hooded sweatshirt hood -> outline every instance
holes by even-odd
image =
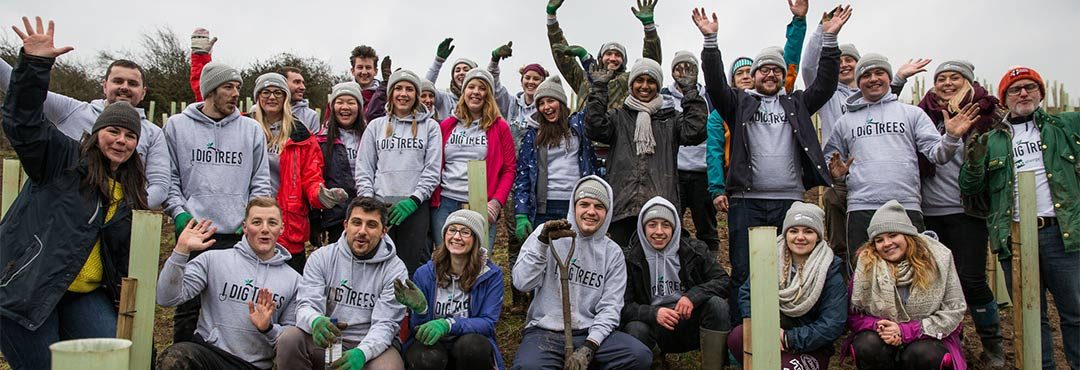
[[[579,236],[580,239],[589,240],[599,240],[605,238],[612,219],[613,213],[613,209],[609,206],[601,227],[594,233],[587,237]],[[607,188],[607,195],[606,204],[613,205],[614,201],[612,196],[613,192],[609,184],[598,176],[592,175],[583,177],[576,182],[572,194],[576,194],[581,184],[588,179],[597,180]],[[572,200],[568,212],[567,219],[575,233],[580,233],[576,218],[575,207]]]
[[[662,305],[675,302],[683,295],[679,273],[681,264],[678,253],[680,247],[681,219],[677,217],[679,213],[672,203],[662,197],[657,196],[649,200],[641,208],[638,219],[639,223],[636,229],[638,239],[645,256],[651,276],[650,285],[652,296],[651,305]],[[649,220],[645,219],[647,211],[654,206],[666,207],[675,217],[671,238],[664,250],[657,250],[651,245],[645,232],[645,225]]]

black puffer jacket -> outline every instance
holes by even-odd
[[[680,240],[679,250],[677,252],[680,262],[680,270],[678,274],[683,286],[688,288],[684,295],[691,300],[696,308],[715,295],[726,300],[729,295],[730,277],[714,258],[709,255],[703,242],[683,236]],[[650,286],[651,276],[648,263],[639,238],[635,236],[631,240],[626,258],[627,274],[627,284],[624,295],[625,301],[621,314],[621,320],[623,324],[633,321],[655,322],[659,306],[651,305],[652,295]]]
[[[104,269],[102,286],[114,301],[118,300],[120,279],[127,275],[131,227],[131,208],[129,202],[122,202],[108,223],[104,222],[106,210],[97,192],[81,189],[81,182],[87,171],[86,164],[80,161],[79,143],[67,137],[44,118],[42,107],[46,98],[50,74],[54,59],[20,55],[3,106],[3,129],[15,150],[29,179],[0,223],[0,315],[34,331],[45,321],[83,266],[96,242],[102,241],[101,256]]]

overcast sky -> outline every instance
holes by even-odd
[[[182,2],[101,0],[4,0],[0,2],[0,25],[19,24],[20,15],[40,15],[57,21],[56,43],[75,46],[76,50],[66,57],[89,61],[97,51],[137,48],[139,35],[161,25],[172,28],[186,45],[191,30],[201,25],[220,39],[214,51],[216,60],[240,66],[284,51],[329,61],[337,73],[347,71],[349,51],[358,44],[370,45],[394,60],[394,64],[424,74],[433,59],[438,44],[444,37],[454,37],[456,49],[450,59],[465,57],[486,62],[492,49],[508,41],[514,41],[514,56],[503,62],[503,82],[515,93],[520,90],[517,68],[537,61],[550,70],[554,68],[546,36],[545,13],[546,0],[379,0],[326,1],[186,0]],[[854,2],[854,15],[838,36],[841,43],[853,42],[863,54],[874,51],[888,56],[896,68],[904,59],[920,57],[934,58],[929,71],[948,59],[967,59],[975,64],[977,77],[995,84],[1010,65],[1024,64],[1036,69],[1048,80],[1064,82],[1076,105],[1080,99],[1080,49],[1075,28],[1080,22],[1080,0],[895,0],[891,1],[867,0]],[[791,18],[786,0],[718,1],[660,0],[655,18],[663,44],[665,73],[672,55],[680,49],[700,53],[703,38],[690,20],[691,7],[703,5],[720,16],[719,44],[726,63],[739,55],[754,56],[762,47],[784,44],[784,28]],[[643,34],[640,23],[630,12],[633,0],[566,0],[558,15],[570,43],[582,45],[593,53],[604,41],[618,41],[627,46],[631,61],[641,56]],[[822,12],[841,2],[811,0],[808,22],[812,31]],[[447,87],[450,66],[445,66],[436,86]],[[15,36],[8,26],[1,30],[10,39]]]

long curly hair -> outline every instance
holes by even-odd
[[[937,267],[928,245],[921,237],[915,237],[905,234],[903,236],[907,244],[907,250],[904,258],[910,264],[914,271],[913,286],[922,290],[928,289],[932,281],[938,277]],[[875,248],[873,238],[860,247],[858,254],[860,268],[863,268],[865,272],[869,272],[878,261],[882,260]],[[891,274],[895,279],[897,272],[896,263],[887,263]]]
[[[474,233],[472,247],[469,252],[467,261],[459,278],[459,282],[464,292],[468,293],[479,277],[484,266],[483,251],[481,247],[481,238],[487,236]],[[448,288],[452,281],[451,272],[451,255],[446,246],[446,240],[432,253],[432,260],[435,266],[436,280],[436,284],[441,288]]]

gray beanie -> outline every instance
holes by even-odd
[[[94,134],[103,128],[114,126],[125,128],[132,131],[137,137],[141,135],[141,119],[140,115],[132,105],[127,102],[119,101],[118,102],[107,105],[98,116],[93,124],[91,133]]]
[[[204,66],[201,72],[199,85],[200,91],[203,96],[209,95],[218,87],[225,83],[234,81],[242,84],[242,78],[238,70],[222,63],[214,62],[210,62]]]
[[[573,196],[573,202],[570,207],[573,208],[577,201],[584,198],[590,198],[598,200],[606,207],[610,209],[610,196],[606,184],[595,178],[587,178],[579,183],[575,189]]]
[[[660,64],[654,60],[647,58],[642,58],[635,62],[629,73],[628,86],[632,86],[632,82],[639,76],[644,74],[650,76],[657,82],[658,86],[663,86],[663,76]]]
[[[473,79],[478,78],[486,82],[489,90],[494,90],[494,79],[490,72],[483,69],[475,68],[466,74],[462,83],[462,90]]]
[[[444,237],[449,226],[454,224],[463,225],[473,231],[475,241],[480,242],[482,246],[488,241],[488,223],[485,216],[475,211],[467,209],[461,209],[451,213],[447,218],[442,228],[442,232]]]
[[[674,56],[671,63],[672,71],[681,63],[685,62],[691,64],[696,68],[698,68],[700,64],[698,58],[692,53],[688,51],[677,51]]]
[[[257,100],[261,91],[270,87],[276,87],[284,91],[285,95],[285,100],[289,101],[291,93],[288,87],[285,77],[280,74],[271,72],[272,73],[266,73],[261,75],[256,78],[253,93],[253,98]]]
[[[465,64],[470,67],[470,70],[477,68],[478,68],[478,64],[475,62],[469,59],[465,58],[460,58],[456,60],[455,61],[451,67],[455,67],[459,64]]]
[[[871,240],[876,236],[885,233],[900,233],[918,237],[919,233],[907,214],[905,209],[897,200],[890,200],[874,213],[867,228],[867,234]]]
[[[757,70],[762,67],[768,65],[776,66],[782,70],[782,76],[786,76],[787,68],[783,55],[783,49],[774,46],[763,49],[754,59],[754,61],[751,67],[751,74],[755,75]]]
[[[359,104],[361,112],[363,109],[363,101],[361,89],[358,83],[351,81],[344,82],[333,85],[329,99],[329,103],[332,104],[335,99],[341,96],[346,95],[354,97]]]
[[[814,230],[817,234],[819,240],[825,240],[824,225],[824,221],[825,213],[818,205],[796,201],[790,207],[785,216],[783,223],[782,233],[786,233],[786,231],[792,227],[799,226],[808,227]]]
[[[647,224],[650,220],[659,218],[669,222],[672,226],[677,225],[674,212],[668,207],[661,203],[657,202],[645,210],[645,211],[640,219],[641,226]]]
[[[433,93],[437,93],[437,91],[435,85],[431,82],[425,79],[424,79],[420,81],[420,90],[421,92],[426,91]]]
[[[549,97],[559,101],[565,106],[567,105],[567,98],[564,90],[563,89],[561,78],[556,75],[547,79],[537,87],[534,97],[534,102],[538,102],[542,98]]]
[[[622,55],[623,59],[623,63],[621,67],[625,67],[627,55],[625,47],[619,43],[615,42],[609,42],[602,45],[596,58],[601,58],[607,51],[614,50],[618,51]]]
[[[420,79],[415,73],[409,70],[402,69],[397,71],[390,75],[387,87],[388,90],[393,90],[394,86],[400,82],[407,82],[412,84],[419,94],[421,86]]]
[[[970,82],[975,81],[974,76],[974,70],[975,68],[973,64],[967,61],[961,60],[950,60],[939,65],[935,71],[934,78],[936,79],[939,74],[949,71],[959,73]]]
[[[880,68],[885,70],[887,74],[891,77],[893,73],[892,67],[887,58],[882,55],[874,53],[869,53],[865,57],[861,58],[856,66],[855,75],[857,79],[866,73],[874,69]]]
[[[849,43],[845,44],[838,45],[841,52],[841,56],[849,56],[853,58],[857,61],[861,59],[861,56],[857,48],[852,44]]]

